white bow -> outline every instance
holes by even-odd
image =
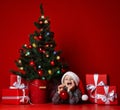
[[[17,74],[17,81],[12,84],[14,85],[10,86],[10,89],[24,89],[26,87],[25,84],[22,83],[21,85],[21,80],[22,80],[21,76],[18,76]]]
[[[100,99],[106,104],[110,104],[110,100],[112,103],[115,99],[116,97],[117,99],[117,95],[114,90],[113,90],[109,92],[109,86],[104,86],[105,95],[104,93],[104,95],[100,94],[96,94],[96,98],[99,99]]]

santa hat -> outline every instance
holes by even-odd
[[[80,81],[79,77],[73,72],[69,71],[67,72],[62,76],[61,82],[63,85],[65,76],[67,76],[67,75],[71,77],[72,77],[72,78],[75,82],[75,83],[77,87]]]
[[[84,101],[87,101],[88,99],[88,97],[85,93],[84,87],[82,82],[78,76],[73,72],[71,71],[66,72],[62,77],[61,82],[63,84],[64,83],[64,79],[66,75],[67,75],[71,76],[74,81],[76,85],[76,87],[77,85],[82,93],[82,97],[80,98]]]

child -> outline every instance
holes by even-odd
[[[88,96],[82,92],[84,92],[83,88],[84,89],[82,85],[81,86],[80,82],[82,83],[79,78],[74,72],[70,71],[67,72],[62,76],[61,83],[58,87],[58,89],[54,95],[52,99],[52,102],[55,104],[67,103],[72,104],[76,104],[80,102],[81,100],[86,101],[88,100]]]

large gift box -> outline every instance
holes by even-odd
[[[2,92],[2,104],[28,104],[29,103],[28,90],[29,89],[3,89]]]
[[[103,86],[107,84],[107,75],[105,74],[86,74],[86,87],[89,98],[89,101],[92,103],[96,103],[97,101],[96,97],[95,99],[96,92],[96,88],[99,86]]]
[[[97,87],[97,95],[96,93],[97,104],[118,104],[117,95],[116,90],[116,86],[100,86],[102,87]]]
[[[22,89],[27,87],[27,82],[22,78],[20,77],[22,76],[11,74],[10,75],[10,87],[8,88],[13,89],[19,89],[17,88]]]

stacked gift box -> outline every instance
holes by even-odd
[[[108,85],[108,81],[107,83],[108,79],[107,74],[99,74],[95,73],[97,74],[86,74],[86,87],[89,98],[89,100],[91,103],[102,104],[118,104],[117,95],[116,86],[114,86]]]
[[[29,96],[28,89],[26,83],[21,77],[17,75],[11,74],[10,77],[10,84],[9,88],[6,88],[2,89],[2,103],[5,104],[28,104],[29,103],[29,99],[28,94]]]

